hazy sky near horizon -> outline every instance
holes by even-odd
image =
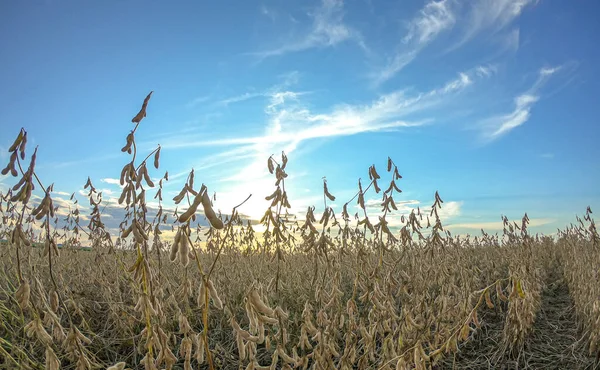
[[[263,198],[274,190],[274,180],[267,170],[267,158],[285,151],[289,158],[287,188],[293,212],[304,214],[308,205],[323,206],[322,177],[326,176],[337,212],[356,193],[358,179],[368,183],[368,167],[374,163],[382,177],[381,187],[386,189],[390,177],[384,174],[388,155],[394,160],[404,178],[397,183],[404,193],[395,197],[404,215],[415,207],[430,208],[436,189],[444,201],[441,220],[454,234],[501,230],[500,215],[519,220],[527,211],[533,231],[552,233],[570,223],[589,206],[600,213],[600,131],[597,112],[600,93],[599,1],[500,0],[378,1],[373,0],[265,1],[126,1],[10,0],[0,2],[0,159],[3,168],[8,160],[7,149],[22,126],[29,132],[29,150],[38,145],[38,175],[48,183],[54,182],[58,199],[82,190],[88,175],[108,199],[121,193],[115,181],[129,157],[119,151],[147,92],[155,91],[135,139],[142,154],[162,145],[161,168],[151,174],[158,179],[168,169],[171,179],[165,189],[166,199],[178,193],[190,169],[195,168],[196,180],[217,192],[216,207],[226,212],[252,192],[253,197],[240,211],[259,218],[270,204]],[[0,191],[5,191],[16,180],[0,176]],[[371,193],[366,198],[374,205],[381,195]]]

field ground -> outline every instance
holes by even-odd
[[[582,345],[575,314],[575,308],[563,275],[562,266],[555,264],[550,272],[543,291],[540,310],[537,316],[531,333],[527,340],[523,351],[517,359],[508,358],[498,351],[502,338],[503,321],[504,317],[502,305],[487,312],[482,318],[483,325],[481,330],[475,335],[473,340],[465,345],[455,356],[445,359],[439,369],[568,369],[579,370],[600,368],[591,356],[587,355]]]

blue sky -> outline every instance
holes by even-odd
[[[294,212],[304,213],[308,205],[322,206],[322,176],[326,176],[338,210],[356,192],[358,178],[368,181],[368,167],[374,163],[382,174],[390,155],[404,177],[399,184],[404,192],[396,199],[405,213],[416,207],[429,208],[436,189],[445,201],[441,220],[455,233],[477,233],[481,227],[491,232],[499,231],[501,214],[517,220],[527,211],[534,231],[551,233],[573,221],[589,205],[600,212],[600,154],[597,103],[600,87],[598,38],[600,3],[593,1],[570,2],[541,0],[349,1],[333,0],[311,1],[90,1],[1,1],[0,6],[0,126],[0,160],[8,161],[6,150],[21,126],[27,128],[32,146],[39,145],[38,174],[47,182],[55,182],[56,198],[82,189],[88,174],[107,197],[119,197],[119,188],[114,182],[129,157],[119,151],[147,92],[155,91],[136,138],[141,149],[149,152],[159,143],[163,146],[161,169],[153,174],[159,178],[167,169],[172,177],[165,193],[177,194],[189,170],[194,167],[199,181],[218,193],[216,206],[226,212],[250,193],[254,195],[241,211],[258,218],[269,204],[263,198],[275,189],[266,167],[268,156],[285,150],[289,157],[287,189]],[[14,180],[0,177],[0,189],[5,190]],[[378,195],[367,196],[374,203]]]

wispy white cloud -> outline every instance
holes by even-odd
[[[272,21],[275,21],[278,15],[276,11],[271,8],[266,6],[267,5],[262,4],[260,7],[260,13],[264,16],[268,18]]]
[[[237,158],[236,163],[228,166],[221,181],[220,191],[225,209],[231,208],[241,195],[251,193],[255,195],[245,206],[243,212],[254,217],[260,217],[265,208],[264,198],[273,185],[273,180],[266,169],[265,162],[270,155],[284,151],[289,155],[297,150],[302,143],[320,139],[348,136],[371,132],[405,129],[434,122],[421,114],[452,100],[454,96],[473,84],[475,80],[481,78],[481,70],[473,69],[463,73],[437,88],[421,93],[412,93],[402,90],[382,95],[369,103],[361,104],[339,104],[322,111],[316,111],[304,100],[305,94],[290,90],[273,90],[265,103],[266,122],[259,135],[249,136],[217,138],[209,140],[204,139],[201,133],[183,138],[179,135],[175,140],[165,137],[161,142],[164,149],[201,147],[226,148],[222,153],[211,155],[205,164],[210,166],[214,163],[231,162],[231,158]],[[420,113],[420,119],[410,119],[411,115]],[[246,160],[240,160],[239,155],[244,156]]]
[[[402,216],[406,218],[412,211],[416,212],[420,209],[421,214],[423,217],[421,224],[424,228],[426,225],[427,217],[431,212],[431,206],[435,201],[431,199],[424,201],[414,200],[400,200],[394,201],[397,207],[397,211],[387,215],[387,219],[389,227],[402,227],[405,223],[402,222]],[[462,201],[445,201],[442,205],[441,209],[438,209],[438,215],[443,225],[450,222],[460,216],[463,203]],[[373,218],[383,215],[381,211],[381,199],[370,199],[365,202],[369,216]],[[432,226],[435,220],[430,216],[430,223]],[[358,208],[357,204],[354,208]]]
[[[120,180],[115,178],[104,178],[100,179],[101,182],[113,185],[117,185],[120,186]]]
[[[179,136],[174,141],[167,137],[163,141],[162,148],[181,148],[240,145],[260,145],[290,143],[298,143],[305,140],[330,137],[355,135],[364,132],[371,132],[385,129],[420,126],[427,122],[422,120],[414,121],[406,121],[401,118],[442,103],[445,98],[452,94],[458,93],[473,83],[473,77],[477,77],[477,69],[467,72],[459,73],[458,77],[437,88],[427,92],[409,95],[402,90],[382,95],[377,99],[368,104],[358,105],[340,104],[332,108],[329,113],[315,113],[301,103],[299,99],[303,92],[283,91],[272,92],[265,109],[268,119],[264,135],[225,138],[209,140],[200,140],[194,135],[189,135],[187,140]]]
[[[278,76],[281,82],[270,88],[263,91],[252,91],[233,96],[228,97],[221,99],[216,102],[217,105],[226,106],[233,104],[242,102],[253,99],[260,98],[277,99],[284,96],[293,97],[310,93],[309,91],[297,92],[288,91],[292,86],[298,83],[299,79],[299,71],[292,71]]]
[[[69,193],[61,191],[53,191],[52,194],[53,194],[61,196],[69,196],[72,194],[70,193]]]
[[[8,147],[3,147],[5,146],[0,145],[0,160],[3,167],[5,165],[4,161],[8,159],[9,157]]]
[[[378,85],[388,80],[413,61],[421,51],[425,47],[441,33],[453,27],[456,21],[455,15],[450,6],[449,0],[441,0],[439,1],[429,1],[409,23],[408,28],[408,32],[402,40],[402,43],[393,57],[389,59],[385,66],[372,75],[374,84]]]
[[[415,60],[422,51],[444,33],[450,33],[460,35],[457,42],[455,37],[450,38],[451,46],[447,51],[451,51],[460,47],[481,33],[491,34],[504,29],[520,16],[526,7],[538,1],[536,0],[475,0],[462,3],[450,0],[429,0],[421,10],[408,23],[408,31],[397,48],[396,53],[388,59],[384,66],[371,74],[374,85],[376,86],[390,79]],[[501,42],[501,52],[516,51],[519,46],[519,29],[518,27],[506,33]]]
[[[280,86],[284,87],[288,87],[296,84],[300,81],[301,74],[298,70],[293,70],[279,75],[278,77],[281,81],[281,82]]]
[[[537,0],[478,0],[470,2],[472,5],[463,24],[463,34],[459,42],[454,45],[452,49],[457,48],[475,37],[479,34],[485,31],[488,35],[499,31],[504,28],[520,16],[529,5],[537,3]]]
[[[559,66],[555,67],[543,67],[539,72],[541,76],[549,76],[554,74],[562,69],[562,66]]]
[[[364,49],[368,49],[367,48],[360,33],[344,23],[344,5],[342,0],[322,0],[320,5],[311,15],[313,22],[310,28],[306,34],[299,38],[286,43],[279,47],[269,50],[252,53],[262,59],[294,52],[298,52],[310,49],[317,48],[331,47],[349,40],[353,40]]]
[[[546,83],[547,79],[561,69],[560,65],[559,67],[546,67],[541,69],[538,73],[538,78],[532,87],[526,92],[514,98],[514,108],[512,112],[505,114],[491,117],[481,122],[482,132],[482,137],[485,142],[490,142],[497,139],[527,122],[531,115],[531,110],[534,104],[540,100],[539,89]]]
[[[442,205],[441,209],[438,210],[438,214],[442,222],[448,222],[452,219],[457,217],[461,215],[463,202],[461,201],[445,201]]]
[[[6,176],[4,176],[0,175],[0,192],[1,194],[5,194],[8,190],[8,185],[4,183],[4,181],[6,178]]]
[[[194,98],[193,100],[186,104],[187,109],[188,108],[192,108],[200,104],[208,102],[211,98],[211,96],[209,95],[204,95]]]
[[[115,191],[105,188],[101,188],[103,189],[97,189],[97,192],[104,194],[102,195],[106,195],[110,196],[115,195]]]
[[[264,93],[258,92],[247,92],[240,95],[235,96],[224,99],[218,101],[218,104],[226,106],[235,103],[237,103],[249,100],[255,98],[260,97],[265,95]]]
[[[525,123],[530,117],[530,113],[532,105],[539,100],[539,96],[524,94],[515,98],[515,109],[509,114],[496,117],[493,118],[488,122],[493,129],[485,135],[488,140],[494,140],[507,133],[513,129]]]
[[[554,153],[542,153],[540,156],[540,158],[547,159],[553,159],[555,157]]]
[[[452,27],[456,21],[454,13],[451,10],[448,0],[443,0],[439,1],[430,1],[420,10],[418,16],[413,19],[409,24],[409,32],[403,39],[404,44],[412,41],[419,45],[427,44],[431,41],[440,33]]]
[[[204,157],[193,165],[192,167],[196,172],[218,168],[223,170],[221,171],[211,171],[213,176],[217,176],[221,174],[220,172],[227,173],[232,165],[250,159],[255,159],[256,155],[254,151],[254,146],[250,144],[248,145],[241,145],[233,148],[233,149],[220,152]],[[166,189],[172,186],[181,186],[176,180],[188,175],[191,169],[186,169],[186,170],[173,174],[169,175],[169,181],[163,185]]]
[[[480,77],[490,77],[495,74],[497,73],[497,67],[494,65],[489,65],[485,66],[479,66],[475,68],[475,73]]]
[[[377,72],[372,74],[373,82],[375,86],[379,85],[395,76],[397,73],[409,64],[415,59],[418,54],[419,50],[410,50],[398,53],[390,60],[388,62],[384,68]]]
[[[503,51],[515,52],[519,49],[520,45],[520,30],[519,28],[515,28],[509,32],[507,32],[503,39],[502,43]]]

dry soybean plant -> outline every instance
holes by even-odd
[[[26,163],[27,131],[21,129],[9,150],[9,162],[1,173],[17,181],[0,199],[0,239],[6,239],[0,247],[0,368],[47,369],[407,369],[469,368],[527,366],[535,356],[547,356],[534,351],[531,343],[546,311],[543,297],[559,282],[574,313],[571,352],[582,353],[571,364],[582,368],[598,366],[600,351],[600,239],[589,207],[584,217],[552,238],[529,234],[527,214],[518,225],[504,217],[504,232],[500,235],[455,236],[443,227],[440,212],[445,203],[436,191],[432,207],[411,209],[401,208],[401,166],[388,157],[384,172],[372,165],[368,169],[368,182],[359,179],[355,195],[346,201],[336,197],[326,178],[322,179],[323,205],[308,207],[302,218],[290,213],[287,155],[268,157],[266,166],[274,182],[273,193],[266,197],[262,220],[250,220],[240,211],[251,194],[240,194],[239,204],[226,215],[215,208],[216,193],[198,181],[192,169],[178,194],[169,202],[163,200],[168,173],[157,178],[152,174],[160,168],[160,146],[143,156],[136,143],[136,134],[143,129],[152,91],[133,120],[121,152],[127,157],[119,177],[122,190],[117,202],[106,200],[89,177],[84,185],[86,204],[79,203],[75,193],[68,199],[56,198],[52,184],[44,184],[35,171],[37,147]],[[124,215],[117,232],[106,227],[104,209],[118,206]],[[477,360],[468,360],[469,353],[481,353]],[[255,224],[262,224],[264,232],[255,232]]]

